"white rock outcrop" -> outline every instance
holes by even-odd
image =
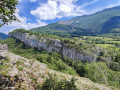
[[[2,45],[1,43],[0,45],[0,52],[3,52],[8,50],[8,48],[6,44]]]
[[[26,44],[27,45],[31,47],[34,47],[38,49],[39,50],[43,50],[41,49],[48,51],[48,52],[53,51],[55,51],[62,54],[62,56],[66,57],[65,56],[69,58],[69,59],[78,60],[84,61],[87,60],[90,62],[94,61],[92,60],[96,61],[96,54],[92,54],[88,52],[84,53],[86,52],[82,52],[80,53],[77,49],[73,48],[70,48],[65,45],[61,40],[57,39],[53,39],[45,37],[41,37],[41,39],[36,39],[38,38],[34,35],[29,35],[29,33],[24,33],[24,34],[17,32],[12,32],[14,33],[10,33],[9,36],[12,37],[13,37],[20,40]]]

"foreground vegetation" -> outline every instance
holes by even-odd
[[[42,90],[78,90],[76,85],[75,84],[76,79],[67,77],[67,80],[65,77],[68,74],[60,75],[63,74],[55,71],[51,72],[53,73],[48,72],[52,70],[47,69],[46,65],[39,62],[39,61],[27,59],[16,55],[9,52],[9,54],[7,51],[7,55],[5,52],[2,56],[0,52],[0,90],[9,90],[13,89],[18,90],[28,90],[35,89]],[[71,79],[70,82],[68,79]],[[57,75],[55,74],[59,74],[59,76]],[[43,80],[45,81],[40,81]],[[44,71],[43,69],[44,67]],[[39,80],[38,78],[39,76]],[[31,67],[33,68],[30,68]]]
[[[116,65],[117,67],[116,63],[112,64],[111,67],[111,68],[115,68],[114,69],[119,71],[114,71],[108,68],[108,67],[104,62],[90,63],[82,63],[79,61],[73,61],[65,59],[64,59],[67,64],[75,68],[75,69],[80,76],[88,78],[95,82],[105,84],[111,86],[118,87],[119,89],[120,81],[120,73],[119,69],[120,71],[119,65],[117,68]]]
[[[109,66],[105,63],[102,61],[96,62],[98,63],[93,63],[85,62],[83,63],[79,61],[69,60],[67,57],[63,58],[62,57],[60,54],[54,52],[38,51],[37,49],[33,48],[31,48],[27,46],[19,40],[18,40],[14,38],[9,38],[1,42],[3,44],[7,43],[9,47],[9,51],[10,51],[16,54],[23,56],[27,58],[36,59],[43,63],[47,64],[49,68],[66,73],[73,75],[78,75],[78,74],[83,77],[86,77],[92,80],[92,81],[108,85],[112,86],[117,87],[119,88],[120,82],[120,74],[119,70],[120,70],[118,62],[111,62],[110,66]],[[102,56],[102,53],[101,54]]]
[[[57,80],[59,78],[56,78],[56,76],[49,75],[49,79],[48,77],[45,82],[43,84],[41,88],[41,90],[78,90],[75,84],[76,79],[73,78],[69,81],[68,81],[65,79],[59,80],[61,81]]]

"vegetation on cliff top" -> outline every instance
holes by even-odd
[[[74,39],[64,38],[54,35],[48,35],[35,32],[28,31],[23,29],[17,29],[9,33],[11,34],[17,32],[18,33],[25,34],[34,35],[36,39],[40,39],[39,40],[42,38],[43,39],[47,39],[47,41],[53,42],[51,41],[55,39],[56,41],[56,39],[59,40],[60,40],[60,42],[69,48],[73,48],[76,49],[81,52],[81,51],[84,52],[82,51],[87,51],[88,52],[92,47],[96,47],[92,44],[89,44],[79,41],[78,42]]]

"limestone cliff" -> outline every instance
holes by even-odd
[[[95,49],[95,50],[91,52],[88,51],[84,52],[86,51],[81,51],[76,48],[67,46],[67,43],[66,43],[59,39],[55,39],[48,37],[41,36],[39,39],[36,35],[32,35],[29,33],[22,33],[15,31],[9,34],[10,37],[13,37],[20,40],[26,44],[27,45],[31,47],[34,47],[38,49],[39,50],[43,50],[41,49],[48,51],[48,52],[53,51],[55,51],[62,54],[63,57],[65,57],[65,56],[69,58],[70,59],[76,60],[80,60],[83,61],[88,60],[89,62],[96,61],[97,55],[99,54],[99,50],[97,49]]]

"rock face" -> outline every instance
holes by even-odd
[[[0,44],[0,57],[4,58],[6,58],[1,56],[4,56],[4,53],[5,55],[8,50],[8,47],[5,43],[4,45]]]
[[[8,48],[6,44],[2,45],[1,43],[0,45],[0,52],[3,52],[8,50]]]
[[[54,39],[46,37],[41,37],[40,39],[36,39],[38,38],[34,35],[30,35],[29,33],[23,33],[25,34],[17,32],[12,32],[14,33],[10,33],[9,36],[12,37],[13,37],[20,40],[26,44],[27,45],[31,47],[34,47],[38,49],[39,50],[43,50],[41,49],[48,51],[48,52],[53,51],[63,54],[62,55],[64,58],[65,56],[69,58],[70,59],[76,60],[80,60],[83,61],[88,60],[89,62],[96,61],[96,55],[95,53],[91,54],[90,52],[80,52],[76,49],[75,48],[71,48],[65,45],[66,44],[61,41],[62,40],[56,39]]]

